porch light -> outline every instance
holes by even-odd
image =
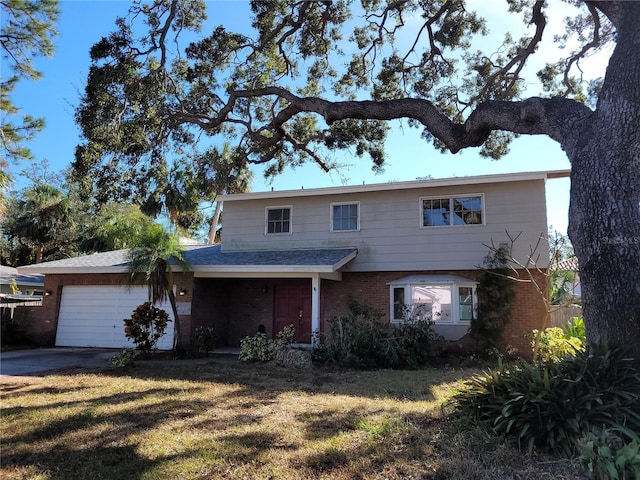
[[[180,288],[179,293],[178,291],[179,296],[185,296],[187,294],[187,290],[183,288]]]
[[[52,291],[50,290],[46,290],[44,293],[45,296],[50,296],[52,295]]]

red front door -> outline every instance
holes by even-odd
[[[286,325],[291,325],[295,328],[294,343],[303,343],[307,344],[311,343],[311,314],[312,304],[311,285],[277,285],[275,291],[275,300],[274,331],[277,335]]]

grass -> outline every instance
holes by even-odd
[[[476,372],[470,368],[427,369],[414,371],[385,370],[364,372],[327,370],[291,371],[269,364],[245,364],[214,359],[194,361],[163,361],[139,362],[134,368],[60,372],[46,377],[5,377],[0,385],[2,393],[1,452],[0,479],[310,479],[569,479],[585,478],[577,464],[523,454],[474,429],[462,429],[447,419],[442,407],[463,380]]]

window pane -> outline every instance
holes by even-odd
[[[453,199],[454,220],[454,224],[458,225],[467,224],[482,224],[482,197],[459,197]]]
[[[394,300],[393,307],[393,312],[394,320],[399,320],[404,319],[405,315],[405,309],[404,288],[393,288],[393,296]]]
[[[450,225],[450,198],[443,198],[441,199],[427,199],[423,200],[423,226],[439,226]]]
[[[358,230],[358,204],[345,204],[343,205],[333,205],[332,210],[333,223],[332,227],[334,231]]]
[[[420,285],[412,288],[412,303],[415,307],[416,314],[422,317],[421,319],[428,319],[435,322],[440,321],[451,321],[451,289],[447,286],[438,286]]]
[[[291,213],[289,208],[277,208],[273,209],[267,209],[267,233],[290,233],[290,213]]]
[[[473,289],[470,287],[459,287],[459,296],[460,318],[461,321],[469,321],[473,319],[474,314],[473,293]]]

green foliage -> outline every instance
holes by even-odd
[[[640,378],[633,361],[618,349],[610,351],[604,348],[594,348],[590,354],[583,353],[556,363],[517,363],[508,367],[500,361],[498,369],[470,379],[454,400],[457,415],[477,422],[501,437],[515,439],[520,447],[530,451],[535,447],[560,455],[569,456],[575,453],[580,441],[594,428],[613,428],[631,441],[634,437],[634,432],[640,432]]]
[[[182,351],[180,322],[173,290],[173,281],[171,264],[175,263],[183,270],[188,270],[189,266],[184,259],[184,249],[180,244],[178,234],[166,232],[161,225],[154,224],[142,231],[137,245],[128,251],[128,284],[146,284],[148,288],[148,298],[151,303],[159,303],[169,300],[174,316],[175,325],[174,350],[177,353]]]
[[[28,343],[28,337],[20,321],[12,317],[9,309],[3,309],[0,318],[0,339],[3,345],[23,345]]]
[[[207,353],[215,348],[217,337],[213,326],[203,327],[205,326],[200,326],[195,329],[194,338],[195,345],[197,350],[201,352]]]
[[[144,233],[154,222],[138,208],[134,205],[109,202],[103,205],[98,206],[99,210],[90,216],[89,225],[81,245],[82,251],[90,253],[132,248],[139,244]]]
[[[122,368],[127,367],[133,366],[134,360],[140,356],[141,351],[133,348],[127,348],[122,350],[123,351],[111,358],[111,362],[114,366]]]
[[[533,329],[531,342],[534,358],[543,362],[556,362],[584,351],[586,344],[586,333],[583,318],[577,317],[570,321],[568,325],[563,328],[555,327],[548,328],[541,332]]]
[[[21,191],[17,197],[12,199],[8,206],[7,213],[3,219],[1,227],[9,242],[16,248],[20,245],[29,251],[28,263],[39,263],[43,261],[54,260],[69,256],[77,240],[77,234],[75,218],[69,197],[65,193],[55,186],[43,183],[36,183]]]
[[[490,349],[495,349],[502,339],[505,327],[510,319],[513,308],[513,304],[515,297],[514,282],[509,278],[508,259],[510,254],[508,245],[502,244],[496,248],[492,248],[484,260],[484,268],[479,279],[477,290],[478,302],[477,313],[471,321],[469,334],[478,344],[481,351],[486,351]]]
[[[275,353],[278,348],[291,344],[295,333],[294,327],[288,324],[282,331],[277,334],[276,340],[269,339],[264,333],[258,333],[251,337],[248,336],[241,340],[240,344],[241,348],[239,359],[242,361],[258,361],[265,362],[272,361],[275,357]]]
[[[59,13],[58,0],[3,0],[0,4],[3,19],[0,23],[0,57],[3,69],[0,79],[0,110],[2,117],[0,124],[0,168],[6,168],[5,160],[17,161],[23,159],[32,159],[32,154],[27,145],[44,126],[44,120],[24,113],[21,118],[16,118],[20,112],[20,108],[11,101],[10,94],[15,90],[17,82],[21,79],[39,80],[41,73],[33,67],[33,60],[39,56],[51,57],[54,52],[53,38],[58,34],[55,28]]]
[[[131,318],[123,320],[125,327],[125,335],[135,343],[138,350],[145,353],[155,350],[158,341],[165,333],[166,327],[170,321],[168,313],[162,309],[156,307],[150,302],[145,302],[133,311]]]
[[[349,313],[343,317],[330,319],[329,324],[329,332],[324,342],[314,351],[314,360],[321,363],[339,365],[344,367],[364,369],[373,368],[416,368],[428,364],[432,358],[442,352],[444,345],[443,339],[433,331],[430,321],[409,319],[398,326],[391,328],[381,320],[383,315],[375,309],[352,300],[349,304]]]
[[[625,435],[621,435],[615,428],[595,428],[585,436],[580,459],[587,465],[593,480],[631,480],[640,478],[640,437],[634,435],[631,441],[625,440]]]

